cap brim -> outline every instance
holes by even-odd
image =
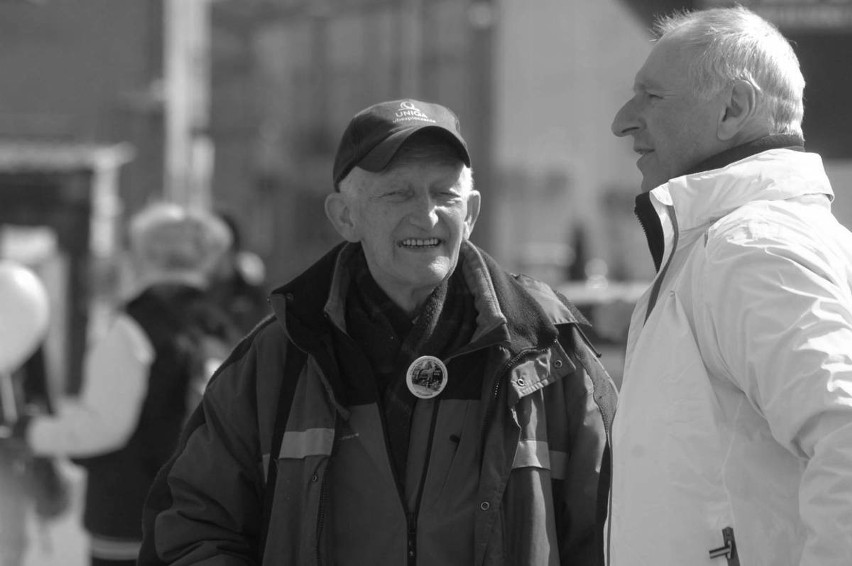
[[[355,166],[370,172],[381,172],[388,166],[404,142],[416,133],[429,130],[441,133],[459,152],[459,156],[467,166],[471,167],[471,161],[468,150],[464,142],[453,132],[441,126],[429,125],[407,128],[392,134],[378,144],[363,158]]]

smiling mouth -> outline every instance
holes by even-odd
[[[399,242],[398,246],[403,248],[412,249],[424,249],[433,248],[439,246],[441,241],[437,238],[430,238],[422,239],[408,238]]]

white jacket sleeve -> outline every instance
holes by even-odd
[[[147,390],[148,374],[153,358],[153,347],[144,332],[134,320],[125,314],[119,313],[102,339],[98,341],[87,354],[84,373],[83,389],[79,398],[60,401],[56,415],[35,418],[28,429],[27,440],[35,453],[65,455],[75,457],[93,456],[120,448],[127,442],[135,429]]]
[[[704,275],[704,302],[695,307],[703,309],[702,318],[711,322],[719,350],[718,355],[729,379],[744,392],[753,406],[764,416],[776,440],[802,461],[803,469],[798,505],[807,536],[801,565],[848,564],[852,556],[852,292],[840,258],[800,233],[791,241],[770,225],[765,231],[744,230],[724,238],[712,238],[706,250],[709,268]]]

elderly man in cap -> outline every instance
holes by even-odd
[[[274,313],[235,350],[211,383],[200,406],[185,429],[178,451],[163,469],[149,496],[144,519],[145,541],[139,564],[257,564],[414,565],[427,566],[600,564],[608,469],[606,434],[614,411],[615,389],[580,332],[577,312],[547,285],[505,272],[468,240],[480,210],[480,195],[473,187],[470,157],[455,115],[445,107],[412,99],[378,103],[355,115],[342,136],[333,171],[335,191],[326,198],[326,215],[346,241],[270,296]]]

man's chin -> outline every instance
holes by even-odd
[[[424,273],[424,275],[419,279],[424,283],[422,284],[428,285],[433,287],[437,287],[450,273],[446,270],[429,270],[428,273]]]
[[[443,262],[439,263],[433,263],[427,266],[423,266],[415,271],[418,274],[416,279],[424,285],[428,285],[434,287],[438,286],[443,280],[451,274],[452,268],[446,263]]]
[[[641,193],[647,193],[668,181],[666,180],[662,180],[654,177],[650,177],[644,176],[641,183]]]

